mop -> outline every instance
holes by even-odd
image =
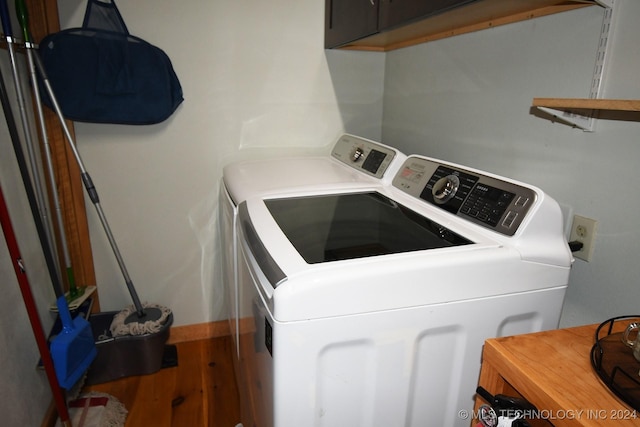
[[[133,302],[133,306],[128,307],[114,317],[111,327],[112,336],[133,335],[142,335],[155,333],[166,324],[170,317],[171,310],[157,304],[141,304],[135,288],[133,284],[101,206],[98,193],[76,147],[75,142],[68,127],[39,55],[34,55],[35,64],[52,105],[61,125],[66,138],[80,169],[82,182],[95,208],[120,269]],[[26,44],[32,42],[29,29],[27,8],[24,0],[16,0],[16,10]]]
[[[70,421],[74,427],[120,427],[125,425],[127,411],[124,405],[115,397],[105,393],[93,392],[82,395],[68,402]],[[59,422],[55,427],[62,426]]]

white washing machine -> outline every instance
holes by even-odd
[[[220,192],[220,197],[224,268],[224,274],[229,306],[231,331],[235,341],[237,354],[239,354],[238,337],[238,318],[237,259],[236,254],[237,236],[235,229],[238,205],[249,198],[305,190],[310,191],[330,185],[354,189],[389,184],[406,158],[399,150],[368,139],[348,134],[340,136],[326,155],[299,157],[292,157],[236,162],[225,167]]]
[[[260,186],[268,190],[245,191],[244,198],[233,196],[236,182],[270,181],[269,176],[251,175],[246,165],[232,165],[225,169],[224,183],[229,191],[228,207],[237,233],[235,267],[230,275],[236,287],[232,325],[237,336],[238,374],[243,401],[250,409],[242,420],[246,427],[353,426],[468,426],[471,421],[459,414],[472,411],[483,343],[486,338],[557,328],[572,258],[563,234],[562,215],[558,204],[536,187],[461,166],[420,156],[405,158],[393,177],[322,181],[308,178],[309,185]],[[379,164],[384,155],[357,146],[349,146],[343,165]]]
[[[236,222],[238,213],[238,205],[248,198],[303,190],[310,191],[330,185],[354,189],[389,184],[406,158],[404,154],[392,147],[354,135],[344,134],[333,145],[325,155],[268,159],[237,162],[225,167],[220,192],[221,231],[223,252],[224,277],[229,311],[229,323],[235,347],[234,369],[242,396],[241,407],[245,426],[251,426],[254,411],[252,403],[252,396],[247,387],[248,363],[241,363],[240,344],[240,319],[245,327],[250,319],[243,315],[239,315],[240,311],[244,313],[251,309],[250,305],[241,309],[239,305],[243,299],[238,287]],[[248,335],[244,334],[242,338],[247,339]]]

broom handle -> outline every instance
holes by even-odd
[[[40,241],[42,245],[48,270],[52,281],[56,297],[64,296],[63,288],[58,274],[57,269],[45,228],[42,220],[38,214],[38,205],[36,200],[35,193],[29,174],[28,168],[22,148],[14,117],[12,113],[2,75],[0,71],[1,86],[0,84],[2,103],[5,116],[22,179],[28,198],[29,203]],[[6,0],[0,0],[0,14],[4,15],[7,10]]]
[[[5,239],[12,257],[13,265],[37,344],[45,369],[48,380],[59,416],[64,426],[71,427],[68,411],[62,390],[56,376],[52,359],[47,345],[44,331],[40,322],[34,300],[22,262],[12,225],[9,218],[4,196],[0,186],[0,218]],[[0,70],[0,97],[7,125],[19,162],[25,166],[17,130],[6,91],[4,79]],[[48,250],[43,247],[48,268],[54,282],[58,277],[52,257]],[[5,18],[8,14],[6,0],[0,0],[0,14],[4,23]],[[46,238],[39,216],[34,214],[39,236]],[[34,196],[28,198],[33,211]],[[24,181],[26,171],[20,168]],[[25,185],[31,185],[30,180],[26,179]]]
[[[59,418],[65,427],[71,427],[71,423],[63,392],[57,379],[53,362],[46,340],[45,333],[38,314],[36,305],[26,273],[23,262],[9,216],[1,186],[0,189],[0,221],[5,238],[6,243],[10,253],[15,273],[37,345],[50,386]]]
[[[58,415],[64,426],[71,427],[68,410],[65,400],[63,392],[57,379],[53,362],[46,340],[46,336],[39,318],[33,295],[28,280],[21,255],[18,247],[13,229],[8,213],[2,189],[0,187],[0,221],[7,246],[11,255],[13,266],[32,329],[52,392]]]
[[[51,193],[55,210],[58,229],[60,234],[60,238],[69,287],[69,300],[72,301],[83,294],[76,284],[68,243],[57,187],[53,164],[51,148],[49,142],[40,93],[38,85],[37,74],[34,57],[36,48],[31,39],[29,33],[26,29],[28,24],[28,17],[19,4],[23,0],[17,0],[16,7],[23,31],[25,40],[25,47],[30,78],[32,85],[32,90],[36,106],[37,116],[43,143],[46,169],[51,187]]]
[[[53,244],[54,240],[49,218],[44,187],[41,181],[41,176],[38,164],[34,141],[27,111],[25,98],[20,79],[18,68],[18,62],[16,58],[15,42],[6,0],[2,0],[0,4],[0,14],[3,16],[2,23],[8,50],[19,113],[21,121],[26,149],[31,171],[31,178],[33,181],[39,214],[42,218],[46,226],[45,230],[49,244]]]

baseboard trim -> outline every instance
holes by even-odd
[[[179,326],[172,326],[170,330],[170,336],[167,342],[169,344],[213,338],[221,337],[230,335],[230,329],[228,320],[223,320],[211,322]]]

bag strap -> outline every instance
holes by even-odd
[[[114,0],[108,0],[104,1],[98,0],[88,0],[82,27],[85,29],[91,29],[104,30],[123,34],[128,36],[129,32],[123,19],[116,5]]]

